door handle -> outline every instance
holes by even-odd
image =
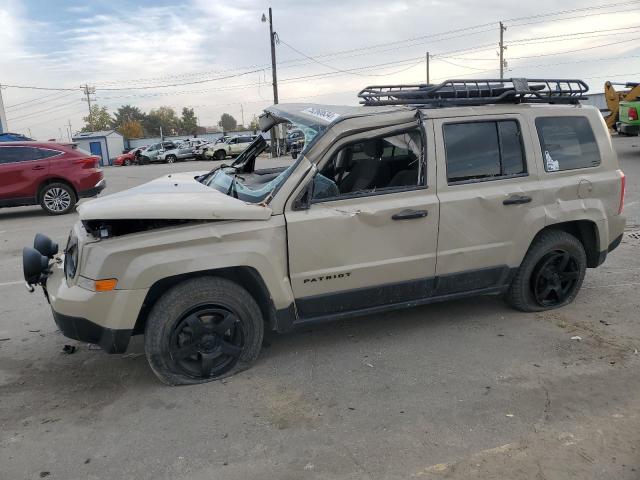
[[[513,195],[503,201],[503,205],[510,205],[523,204],[530,203],[532,200],[531,196]]]
[[[32,167],[32,170],[41,170],[45,169],[45,167],[40,165]]]
[[[391,218],[394,220],[404,220],[422,218],[428,215],[428,210],[421,210],[405,209],[398,213],[394,214]]]

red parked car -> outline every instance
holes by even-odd
[[[147,146],[133,148],[129,151],[120,155],[114,160],[113,165],[116,166],[127,166],[133,164],[138,164],[140,159],[141,153],[146,150]]]
[[[53,215],[65,214],[71,212],[79,198],[97,196],[106,186],[98,157],[77,148],[76,144],[66,144],[30,141],[22,142],[0,142],[0,207],[7,207],[40,204],[46,213]]]

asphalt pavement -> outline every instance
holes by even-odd
[[[626,213],[629,225],[622,243],[602,267],[588,271],[583,288],[573,305],[547,313],[527,314],[510,310],[497,296],[466,299],[332,323],[285,335],[270,334],[256,366],[225,381],[175,389],[161,384],[149,369],[138,336],[124,355],[108,355],[83,343],[67,340],[57,331],[44,295],[26,293],[21,277],[21,250],[40,231],[62,244],[77,216],[49,217],[37,206],[0,210],[0,479],[287,479],[593,479],[640,479],[640,321],[640,279],[640,138],[613,138],[627,181]],[[209,169],[215,162],[187,162],[175,164],[105,168],[109,194],[171,172]],[[65,343],[79,347],[72,356],[62,353]]]

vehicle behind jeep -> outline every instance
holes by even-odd
[[[17,206],[38,205],[49,215],[60,215],[73,212],[77,201],[82,198],[95,197],[104,189],[106,185],[100,163],[100,158],[78,148],[76,144],[65,144],[52,142],[16,141],[16,142],[0,142],[0,208]]]
[[[42,284],[58,327],[67,337],[98,344],[110,353],[124,353],[132,335],[144,334],[145,351],[151,368],[162,381],[173,385],[205,382],[230,375],[250,366],[258,357],[265,329],[284,332],[314,323],[477,295],[500,295],[517,310],[533,312],[562,307],[576,299],[588,268],[600,266],[621,241],[626,218],[622,215],[625,183],[605,124],[597,108],[578,105],[589,87],[580,80],[497,79],[442,82],[438,85],[402,85],[366,88],[359,94],[363,107],[281,104],[267,108],[259,121],[264,133],[279,124],[290,124],[304,133],[304,148],[289,167],[256,169],[256,158],[268,145],[260,135],[231,163],[206,172],[174,173],[126,191],[86,203],[79,208],[80,221],[72,228],[62,257],[55,242],[40,234],[22,253],[27,286]]]
[[[212,158],[216,160],[222,160],[228,156],[235,157],[244,151],[254,140],[256,136],[248,135],[239,135],[228,139],[222,143],[217,143],[214,145],[209,147],[205,153],[206,158]]]

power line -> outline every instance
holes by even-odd
[[[392,72],[379,74],[363,74],[355,70],[359,69],[349,69],[345,70],[334,67],[326,63],[319,61],[316,59],[307,55],[284,41],[280,39],[280,43],[284,44],[286,46],[297,53],[321,65],[331,69],[337,72],[362,76],[385,76],[397,74],[412,68],[417,65],[422,63],[422,60],[418,63],[396,72]]]
[[[640,29],[640,26],[634,26],[632,27],[625,27],[613,29],[594,30],[590,31],[569,33],[557,35],[543,36],[510,40],[508,45],[512,45],[530,42],[543,43],[537,41],[552,39],[560,39],[568,37],[579,36],[594,34],[603,34],[601,35],[595,35],[584,37],[585,38],[591,38],[597,36],[609,36],[611,32],[618,32],[622,30],[633,30],[635,31],[628,33],[637,33],[635,30]]]
[[[51,122],[57,120],[61,118],[65,118],[69,116],[79,114],[85,111],[85,107],[83,105],[81,109],[82,110],[76,110],[71,112],[67,112],[64,114],[60,116],[51,118],[47,118],[47,119],[39,122],[33,123],[26,124],[30,127],[37,126],[42,124]]]
[[[59,91],[54,93],[50,94],[44,96],[29,100],[17,103],[6,107],[7,110],[20,106],[38,101],[54,96],[58,96],[58,97],[46,101],[41,103],[46,103],[57,100],[61,98],[65,98],[73,93],[69,93],[59,96]],[[29,107],[22,107],[25,108],[32,108],[31,106]]]
[[[130,90],[142,90],[158,88],[165,88],[197,84],[206,83],[214,81],[232,78],[236,78],[260,71],[264,69],[257,69],[259,70],[254,70],[237,74],[205,79],[201,80],[178,83],[169,84],[153,85],[142,86],[126,87],[96,87],[96,90],[105,91]]]
[[[561,21],[574,20],[580,18],[585,18],[595,16],[610,15],[614,15],[620,13],[628,13],[634,11],[640,10],[640,8],[632,8],[628,9],[620,10],[608,12],[602,12],[590,13],[582,15],[573,15],[569,17],[556,19],[535,20],[530,22],[513,24],[509,25],[511,27],[517,27],[526,26],[534,24],[544,23],[549,22],[557,22]],[[618,3],[617,6],[621,6]]]
[[[636,37],[631,39],[618,41],[594,46],[581,48],[579,49],[574,49],[567,51],[544,54],[530,55],[526,56],[514,57],[510,57],[511,60],[515,60],[529,58],[537,58],[541,57],[567,54],[571,54],[575,52],[582,51],[590,50],[609,46],[618,45],[624,43],[632,42],[640,40],[640,37]],[[518,46],[517,44],[513,46]]]
[[[574,13],[585,11],[600,10],[613,7],[620,7],[626,5],[632,5],[640,3],[640,0],[633,0],[623,3],[611,3],[579,8],[553,12],[513,18],[502,21],[505,22],[516,22],[522,20],[526,20],[530,19],[541,18],[551,16],[555,16]]]
[[[17,121],[35,116],[54,110],[58,110],[62,108],[67,107],[71,105],[77,105],[77,101],[69,102],[51,107],[23,115],[9,119],[12,121]]]
[[[8,88],[29,89],[35,90],[54,91],[75,91],[75,89],[71,88],[44,87],[34,86],[17,85],[7,84],[2,84],[3,89],[4,88]]]

